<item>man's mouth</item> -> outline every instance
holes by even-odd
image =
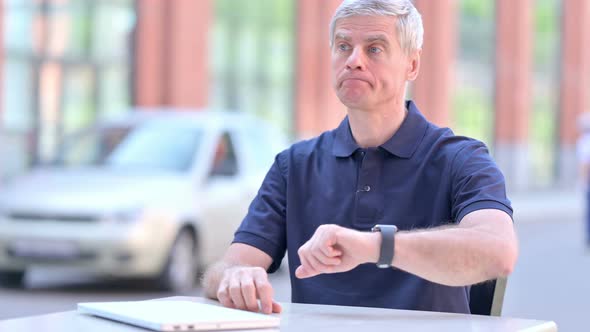
[[[369,84],[366,80],[359,78],[346,78],[342,80],[340,84],[341,86],[347,84],[345,83],[350,83],[361,82]]]

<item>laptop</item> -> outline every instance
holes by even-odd
[[[102,302],[78,303],[77,309],[78,313],[88,314],[149,329],[157,331],[213,331],[220,330],[277,328],[281,322],[277,315],[268,315],[227,308],[215,305],[188,301],[158,300],[150,300],[148,301]]]

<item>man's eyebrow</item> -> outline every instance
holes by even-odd
[[[342,33],[337,33],[335,36],[335,40],[338,39],[340,39],[346,41],[351,41],[351,37]]]
[[[365,41],[370,43],[373,42],[381,42],[384,44],[389,45],[389,41],[387,37],[384,35],[374,35],[372,36],[367,36],[369,37],[365,38]]]

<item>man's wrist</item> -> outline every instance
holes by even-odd
[[[379,259],[380,255],[380,250],[382,238],[381,234],[377,232],[366,232],[367,244],[367,256],[365,260],[366,263],[377,263]]]

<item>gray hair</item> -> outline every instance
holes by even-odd
[[[330,46],[333,47],[335,26],[338,19],[355,16],[390,16],[397,17],[396,25],[398,40],[402,49],[407,54],[422,48],[424,30],[423,28],[422,19],[420,14],[410,0],[344,0],[342,4],[338,7],[331,20],[330,25]]]

